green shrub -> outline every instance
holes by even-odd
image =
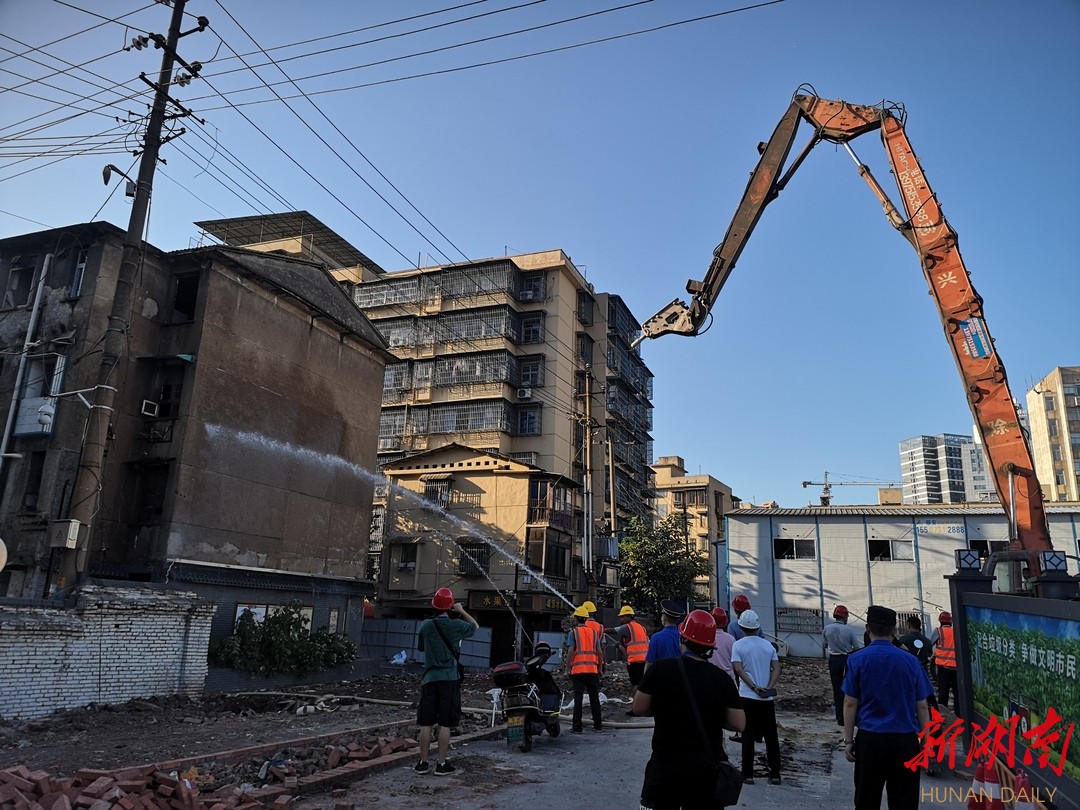
[[[250,610],[244,610],[238,619],[232,636],[212,642],[209,647],[208,658],[210,665],[269,675],[284,673],[304,675],[350,663],[356,657],[356,646],[347,636],[330,633],[326,626],[311,634],[308,629],[308,620],[303,614],[303,606],[298,600],[294,600],[265,618],[262,623],[258,623]]]

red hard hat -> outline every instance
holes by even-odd
[[[698,609],[691,612],[682,623],[679,629],[680,636],[686,640],[705,647],[713,647],[715,642],[716,622],[711,614],[703,610]]]
[[[432,600],[431,604],[436,610],[443,611],[449,610],[454,604],[455,600],[453,594],[449,588],[444,587],[437,590]]]
[[[748,598],[743,594],[739,594],[733,599],[732,606],[734,610],[741,612],[751,608],[751,604]]]
[[[950,612],[946,611],[942,611],[939,615],[938,619],[940,624],[952,624],[952,617]]]
[[[839,618],[847,619],[849,616],[849,612],[846,606],[838,604],[834,608],[833,614],[832,614],[834,618]]]
[[[722,629],[726,629],[729,623],[729,618],[725,609],[716,606],[711,612],[717,627]]]

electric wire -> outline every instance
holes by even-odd
[[[467,341],[466,344],[466,345],[470,345],[475,349],[479,351],[483,350],[483,347],[479,346],[481,345],[476,344],[471,341]],[[401,314],[406,315],[410,317],[414,317],[414,314],[405,310],[402,307],[400,310]],[[564,353],[556,351],[558,352],[556,353],[562,354],[564,358],[572,362],[576,362],[571,358],[567,357]],[[551,404],[557,407],[561,410],[561,405],[560,403],[556,403],[553,401],[549,402],[549,404]],[[404,260],[405,258],[405,261],[410,261],[405,256],[398,251],[399,255],[401,255]],[[548,348],[557,348],[552,344],[546,344],[550,347]],[[567,412],[569,416],[570,415],[575,415],[570,412]],[[291,207],[295,209],[295,206],[289,206]],[[459,337],[463,337],[463,335],[458,335]],[[403,197],[404,199],[404,195],[402,195]],[[448,242],[451,240],[447,240]],[[467,256],[466,259],[468,260]],[[282,71],[283,73],[285,72],[283,71]],[[264,133],[263,133],[264,135],[266,134]],[[358,150],[357,150],[358,152],[360,151]],[[347,205],[346,208],[348,208]],[[333,196],[335,195],[330,195]],[[410,204],[411,206],[411,201]],[[415,205],[414,208],[415,210]]]
[[[458,43],[392,57],[368,63],[346,67],[314,74],[295,79],[298,82],[327,77],[434,54],[485,43],[583,20],[651,3],[655,0],[636,0],[627,4],[515,30],[491,35]],[[393,37],[388,36],[342,46],[329,50],[339,50],[370,45]],[[302,56],[290,57],[278,61],[283,62],[313,56],[322,56],[322,52]],[[234,90],[233,93],[238,94],[260,89],[256,86]],[[517,9],[543,0],[533,0],[533,2],[510,8]],[[241,70],[237,68],[216,75],[226,75]],[[191,102],[202,100],[207,97],[193,97]],[[430,29],[418,29],[424,31]]]
[[[308,91],[308,96],[316,96],[386,85],[418,79],[450,74],[564,52],[625,39],[742,12],[750,11],[782,3],[787,0],[767,0],[763,2],[702,16],[686,19],[638,30],[585,41],[477,63],[429,71],[335,88]],[[276,99],[265,98],[260,100],[229,102],[228,106],[234,108],[244,107],[267,103]],[[299,81],[320,77],[327,74],[317,74],[294,80]],[[202,108],[207,112],[227,108],[219,106]],[[370,66],[365,65],[347,69],[352,70]],[[297,97],[286,95],[284,99],[291,99]],[[198,100],[210,98],[206,95]],[[254,87],[247,90],[255,90],[260,88]],[[332,73],[344,72],[340,70]]]
[[[425,234],[364,177],[302,116],[287,103],[283,102],[289,111],[359,179],[381,200],[449,263],[449,257],[430,240]],[[395,185],[374,164],[320,107],[308,98],[309,103],[319,114],[387,184],[449,244],[468,262],[470,258],[424,215],[408,197]],[[258,47],[262,48],[254,38],[243,26],[222,4],[219,0],[215,0],[232,22]],[[303,94],[302,90],[296,83],[291,81],[283,68],[271,59],[271,63],[285,76],[296,89]],[[261,76],[252,69],[252,73],[262,80]]]
[[[111,51],[78,64],[69,63],[64,60],[42,51],[47,56],[65,65],[64,69],[57,69],[45,62],[22,54],[20,58],[45,68],[54,72],[38,77],[28,77],[8,68],[0,67],[0,71],[9,73],[25,80],[23,84],[12,87],[0,87],[0,93],[15,91],[29,84],[41,84],[52,87],[46,80],[61,76],[68,76],[83,81],[80,77],[69,76],[69,71],[78,69],[85,70],[86,66],[123,52],[120,48],[119,50]],[[41,51],[9,35],[0,32],[0,36],[17,44],[35,51]],[[0,50],[13,54],[16,53],[9,48],[0,46]]]
[[[152,3],[116,18],[106,18],[60,0],[52,1],[81,12],[97,17],[104,21],[75,32],[62,36],[43,45],[34,47],[33,50],[40,51],[65,41],[85,34],[102,27],[109,23],[124,24],[118,22],[125,18],[149,9],[156,7],[157,3]],[[0,57],[0,64],[17,57]]]

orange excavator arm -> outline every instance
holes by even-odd
[[[1000,500],[1010,517],[1012,547],[1030,552],[1052,549],[1041,491],[1002,362],[984,319],[981,297],[975,292],[959,251],[956,232],[949,226],[906,135],[903,109],[897,105],[860,106],[797,93],[769,141],[759,147],[761,155],[723,241],[717,246],[704,280],[687,282],[690,304],[676,299],[642,325],[642,340],[668,334],[699,335],[719,294],[766,206],[776,198],[814,147],[823,140],[843,146],[855,160],[859,172],[881,204],[888,220],[916,250],[958,369]],[[899,188],[904,212],[897,209],[868,169],[853,152],[848,141],[873,130],[879,130]],[[808,123],[814,128],[809,142],[785,169],[800,123]],[[1032,573],[1038,573],[1036,560],[1032,553]]]

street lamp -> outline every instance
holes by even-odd
[[[136,192],[136,183],[124,172],[113,164],[107,164],[103,170],[103,180],[105,185],[108,186],[110,182],[113,171],[123,177],[127,180],[125,191],[126,196],[130,197],[134,197]]]

